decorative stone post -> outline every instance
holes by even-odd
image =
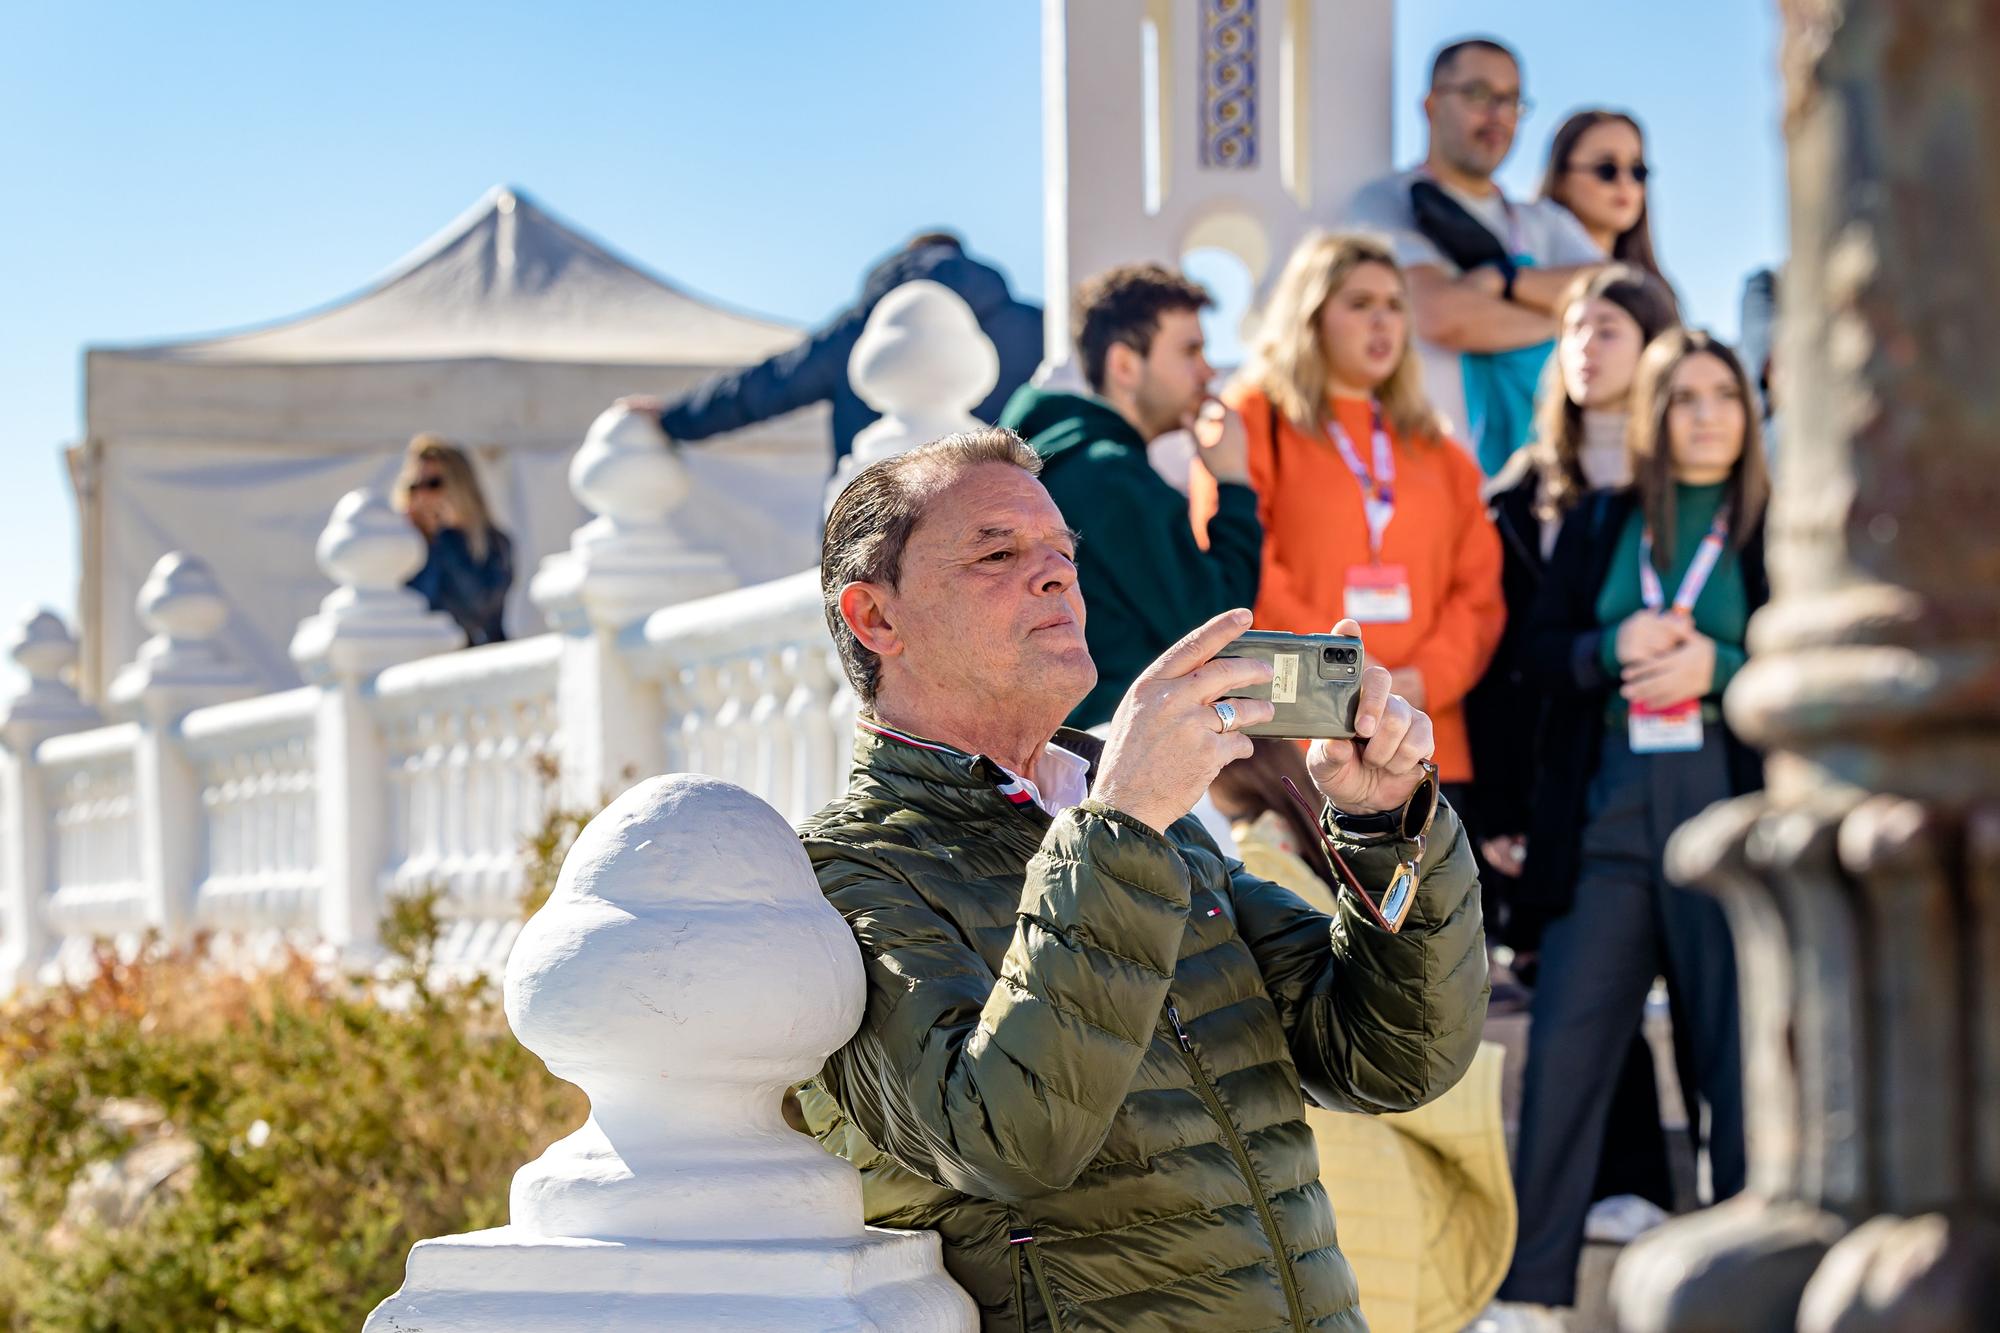
[[[590,1330],[904,1330],[949,1333],[976,1328],[975,1306],[942,1271],[936,1234],[864,1229],[858,1175],[782,1120],[784,1088],[814,1073],[858,1026],[864,1003],[862,963],[847,926],[823,899],[797,837],[775,810],[741,788],[699,775],[673,774],[639,782],[588,825],[567,858],[552,898],[523,929],[506,967],[505,1008],[518,1039],[591,1096],[591,1118],[514,1177],[510,1226],[416,1244],[402,1289],[369,1317],[369,1333]]]
[[[296,630],[289,651],[306,679],[321,691],[315,722],[316,789],[319,859],[324,872],[317,904],[318,935],[352,962],[364,962],[374,954],[381,911],[377,883],[387,852],[386,758],[380,728],[366,701],[374,676],[387,667],[463,646],[464,634],[447,614],[430,610],[423,595],[403,585],[424,565],[425,543],[406,518],[396,513],[379,492],[356,488],[338,501],[314,549],[319,567],[338,586]]]
[[[738,582],[719,553],[691,548],[672,525],[672,513],[684,503],[691,488],[685,467],[653,418],[614,406],[595,419],[567,474],[573,495],[597,516],[575,532],[569,551],[546,558],[531,584],[531,597],[565,641],[558,691],[562,734],[562,797],[567,805],[588,808],[663,765],[662,712],[659,687],[632,674],[618,650],[617,635],[658,608],[733,589]]]
[[[1767,793],[1719,806],[1683,829],[1669,849],[1672,870],[1716,890],[1729,908],[1742,962],[1753,1178],[1747,1197],[1657,1231],[1626,1252],[1613,1281],[1622,1326],[1634,1333],[1740,1330],[1764,1333],[1972,1332],[2000,1319],[2000,541],[2000,442],[1999,307],[1987,296],[2000,282],[2000,86],[2000,7],[1863,0],[1786,0],[1792,234],[1777,371],[1784,422],[1770,549],[1775,600],[1752,624],[1753,656],[1726,699],[1732,723],[1769,752]]]
[[[77,659],[77,645],[60,618],[45,610],[29,614],[8,637],[5,649],[29,679],[25,688],[0,705],[0,996],[30,982],[48,954],[51,942],[41,907],[51,884],[51,833],[45,792],[33,759],[34,748],[47,737],[96,726],[100,720],[96,711],[83,703],[62,675]]]
[[[851,452],[828,485],[826,509],[855,472],[873,462],[943,436],[984,426],[970,412],[992,392],[999,375],[998,354],[966,302],[948,287],[921,278],[892,289],[873,309],[849,358],[849,379],[859,398],[884,415],[857,434]]]
[[[179,719],[195,708],[239,698],[257,692],[251,672],[228,658],[218,638],[229,616],[228,605],[207,564],[196,557],[173,551],[159,558],[136,599],[140,618],[154,633],[112,680],[107,696],[113,712],[137,719],[142,731],[134,753],[134,798],[137,820],[139,873],[149,895],[148,920],[170,944],[182,942],[192,934],[200,855],[201,810],[197,777],[175,734]]]

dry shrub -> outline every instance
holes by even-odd
[[[390,987],[334,975],[297,953],[255,976],[233,975],[204,960],[203,946],[171,951],[151,943],[129,962],[103,951],[82,984],[30,994],[0,1008],[0,1329],[53,1330],[352,1330],[400,1282],[405,1255],[416,1239],[503,1224],[512,1171],[583,1120],[586,1101],[510,1037],[494,986],[484,981],[431,985],[423,968],[437,926],[432,900],[402,902],[383,931],[401,962]],[[191,1143],[192,1161],[139,1217],[112,1228],[64,1215],[72,1184],[92,1163],[114,1161],[134,1145],[131,1118],[104,1114],[109,1105],[152,1108],[163,1130]]]

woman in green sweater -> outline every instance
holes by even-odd
[[[1587,499],[1563,529],[1538,597],[1527,636],[1528,665],[1550,691],[1527,879],[1552,893],[1534,1000],[1516,1169],[1522,1232],[1501,1300],[1545,1306],[1571,1305],[1585,1217],[1620,1058],[1634,1037],[1655,975],[1667,976],[1689,1106],[1706,1106],[1706,1147],[1715,1201],[1744,1185],[1743,1102],[1736,975],[1728,927],[1714,898],[1669,884],[1661,865],[1668,835],[1707,805],[1761,785],[1761,761],[1730,732],[1719,709],[1722,692],[1744,662],[1747,620],[1768,597],[1761,525],[1768,487],[1748,380],[1732,351],[1704,333],[1674,328],[1654,341],[1639,361],[1628,438],[1634,484]]]

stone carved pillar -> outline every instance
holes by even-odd
[[[942,1271],[937,1235],[864,1228],[859,1176],[782,1120],[784,1088],[813,1073],[859,1024],[864,1002],[862,963],[848,928],[822,897],[797,837],[775,810],[739,787],[699,775],[675,774],[641,781],[585,827],[565,862],[554,894],[523,930],[506,965],[505,1008],[517,1037],[591,1097],[590,1119],[515,1175],[509,1226],[416,1244],[402,1289],[369,1317],[368,1333],[455,1333],[474,1330],[742,1330],[860,1329],[968,1333],[977,1326],[975,1306]]]
[[[0,997],[34,980],[52,945],[42,906],[52,886],[52,836],[46,792],[33,758],[35,747],[49,737],[95,726],[100,720],[96,710],[83,703],[63,675],[76,662],[78,646],[61,619],[45,610],[29,614],[11,633],[5,648],[27,678],[27,686],[0,705]]]
[[[856,470],[939,437],[984,426],[971,412],[993,390],[999,375],[998,355],[970,307],[951,288],[920,278],[893,289],[874,307],[850,355],[848,371],[851,384],[864,402],[884,415],[857,434],[852,449],[828,484],[826,509]]]
[[[317,841],[323,874],[317,905],[318,935],[354,965],[369,961],[376,952],[378,923],[383,910],[377,885],[388,853],[387,758],[380,727],[367,705],[368,689],[382,669],[464,646],[464,632],[443,612],[432,611],[422,595],[404,585],[425,563],[425,540],[378,492],[357,488],[338,501],[315,547],[319,568],[338,586],[296,630],[289,651],[306,679],[321,690],[315,723]]]
[[[228,657],[219,638],[229,616],[228,603],[208,566],[197,557],[172,551],[159,559],[141,588],[137,604],[140,618],[154,633],[113,679],[107,695],[113,712],[136,718],[142,729],[134,754],[134,790],[141,878],[148,895],[147,919],[169,943],[182,943],[193,935],[195,896],[203,848],[199,783],[178,736],[178,721],[193,709],[254,694],[258,685],[248,670]]]
[[[573,808],[594,808],[636,778],[660,771],[665,755],[660,687],[635,675],[618,646],[618,635],[660,608],[733,589],[738,581],[720,554],[690,547],[671,521],[691,490],[686,468],[654,418],[613,406],[595,419],[568,472],[572,494],[597,516],[574,533],[570,550],[546,558],[531,584],[531,597],[565,639],[559,686],[562,802]]]
[[[1633,1333],[1991,1329],[2000,1309],[2000,537],[2000,377],[1993,364],[2000,337],[2000,116],[2000,6],[1919,5],[1880,0],[1784,0],[1793,237],[1778,366],[1784,425],[1770,543],[1775,601],[1752,625],[1754,656],[1726,700],[1733,724],[1769,752],[1767,793],[1719,806],[1682,830],[1669,850],[1672,871],[1721,894],[1741,943],[1753,1185],[1747,1197],[1657,1231],[1627,1251],[1613,1285],[1622,1324]]]

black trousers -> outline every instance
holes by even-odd
[[[1691,1120],[1701,1108],[1715,1201],[1742,1190],[1745,1177],[1740,1023],[1733,946],[1720,906],[1709,896],[1667,884],[1661,865],[1666,839],[1680,824],[1729,792],[1726,758],[1718,729],[1710,725],[1701,751],[1635,756],[1622,729],[1607,736],[1592,783],[1574,907],[1546,930],[1533,1002],[1515,1176],[1521,1226],[1514,1261],[1499,1297],[1551,1305],[1574,1304],[1576,1271],[1617,1075],[1642,1021],[1645,999],[1656,974],[1667,976],[1677,1043],[1684,1044]]]

